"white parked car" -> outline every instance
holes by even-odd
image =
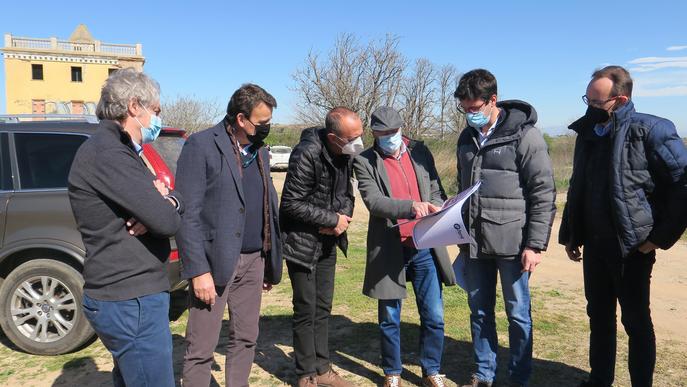
[[[286,170],[288,167],[289,160],[292,149],[291,147],[285,146],[275,145],[277,146],[270,146],[270,170]]]

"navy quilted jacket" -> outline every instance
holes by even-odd
[[[612,114],[613,126],[611,133],[612,148],[610,173],[612,214],[620,247],[624,257],[638,248],[644,241],[649,240],[663,249],[668,249],[679,239],[687,226],[687,151],[672,122],[664,118],[636,112],[630,100],[628,108],[617,114]],[[583,207],[582,199],[585,181],[584,171],[585,147],[586,139],[594,135],[593,129],[595,125],[582,117],[569,126],[578,133],[575,149],[572,175],[559,236],[559,243],[580,246],[584,245],[583,221],[580,215],[593,216],[593,214],[581,214]]]

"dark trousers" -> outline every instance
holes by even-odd
[[[587,301],[587,311],[590,321],[590,382],[595,386],[611,386],[613,382],[616,358],[616,302],[620,303],[622,317],[621,321],[629,338],[629,369],[632,386],[637,387],[651,386],[652,382],[656,356],[656,348],[654,331],[650,313],[650,281],[652,269],[655,259],[655,253],[645,254],[634,252],[622,260],[616,241],[610,241],[606,243],[598,243],[585,246],[583,258],[585,294]]]
[[[298,377],[316,374],[324,374],[331,368],[329,356],[328,339],[328,323],[331,312],[333,298],[336,258],[336,246],[332,244],[324,247],[321,255],[312,271],[300,265],[287,261],[288,272],[293,290],[293,342],[295,358],[296,373]]]
[[[106,348],[111,352],[114,364],[112,374],[114,387],[175,386],[172,362],[172,340],[169,324],[169,292],[162,292],[122,301],[100,301],[84,295],[83,308],[86,317]]]
[[[211,379],[211,369],[214,359],[214,352],[218,342],[226,304],[229,308],[228,335],[225,364],[225,379],[227,387],[247,387],[254,356],[259,330],[259,318],[264,272],[264,260],[260,252],[247,254],[241,254],[235,272],[234,279],[225,286],[217,286],[217,297],[214,305],[210,306],[195,298],[193,289],[189,289],[190,299],[189,316],[187,324],[186,337],[187,346],[184,359],[183,374],[183,383],[184,387],[209,386]]]

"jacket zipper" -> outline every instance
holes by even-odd
[[[397,160],[399,167],[400,168],[404,176],[404,180],[405,180],[409,196],[411,196],[410,197],[412,201],[412,195],[411,188],[408,177],[402,164],[400,159]]]
[[[616,237],[618,241],[621,254],[621,279],[624,275],[625,265],[625,259],[622,257],[623,249],[624,251],[622,238],[620,234],[621,232],[619,225],[618,218],[617,220],[618,215],[616,212],[612,218],[612,219],[616,228]],[[613,150],[613,146],[616,134],[616,129],[617,123],[615,113],[612,117],[613,128],[611,132],[611,150]],[[614,206],[613,193],[612,189],[609,189],[609,197],[611,201],[612,210]],[[612,165],[613,159],[611,159],[611,165],[609,169],[611,172],[611,176],[612,178],[613,170]],[[624,186],[621,187],[621,192],[624,192]],[[623,184],[621,177],[620,184]],[[622,159],[622,149],[620,156]],[[611,177],[611,184],[613,180]],[[610,154],[613,156],[613,153]]]

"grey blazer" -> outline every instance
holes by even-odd
[[[400,219],[407,219],[413,217],[411,200],[399,200],[391,198],[391,188],[382,158],[372,146],[354,159],[354,169],[358,182],[358,188],[364,202],[370,213],[369,226],[367,241],[367,260],[363,290],[363,294],[376,299],[398,299],[407,298],[405,265],[398,227],[391,227]],[[408,147],[418,183],[421,199],[440,206],[446,198],[430,150],[421,142],[411,140]],[[442,282],[447,286],[455,285],[456,279],[446,247],[431,249]]]
[[[226,285],[232,278],[240,253],[246,216],[262,216],[262,214],[247,214],[244,205],[244,197],[252,192],[243,192],[240,173],[224,123],[221,122],[214,127],[192,135],[187,140],[179,157],[176,180],[176,190],[188,196],[188,209],[182,217],[181,227],[176,237],[182,266],[182,278],[189,279],[211,271],[216,286]],[[278,215],[278,200],[276,191],[270,179],[268,186],[270,203],[271,251],[265,252],[265,282],[276,284],[280,282],[282,270],[281,248]],[[265,148],[261,148],[265,174],[269,175],[269,154]]]

